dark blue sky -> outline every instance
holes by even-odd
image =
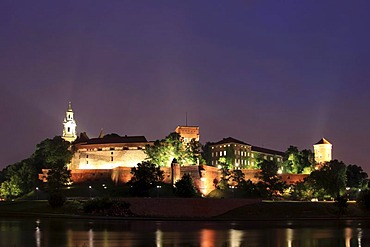
[[[185,113],[188,112],[188,124],[200,126],[202,143],[230,136],[255,145],[285,151],[289,145],[312,149],[312,144],[324,136],[333,143],[334,158],[359,165],[370,171],[369,133],[370,123],[370,62],[369,1],[176,1],[2,1],[0,5],[0,114],[1,144],[0,168],[27,157],[34,151],[36,143],[62,133],[62,122],[68,102],[72,101],[79,132],[86,131],[90,137],[97,136],[102,127],[107,134],[113,132],[123,135],[144,135],[150,140],[162,138],[174,130],[177,125],[185,124]]]

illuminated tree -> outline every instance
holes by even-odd
[[[33,190],[37,181],[37,176],[36,169],[34,168],[32,159],[27,159],[20,162],[8,166],[1,171],[1,181],[5,183],[3,188],[3,192],[13,197],[20,196],[29,192]]]
[[[22,191],[20,187],[21,181],[22,180],[18,177],[14,176],[10,178],[10,180],[5,181],[1,184],[0,191],[0,195],[5,198],[9,199],[10,198],[16,197],[22,194]]]
[[[221,190],[225,190],[229,189],[229,181],[231,177],[231,173],[229,169],[229,165],[225,162],[225,158],[224,158],[220,160],[220,169],[219,169],[221,174],[220,179],[220,180],[217,185],[217,189],[218,188]]]
[[[290,146],[285,153],[284,161],[283,165],[284,167],[284,172],[289,173],[293,173],[297,174],[304,173],[310,173],[313,169],[315,163],[314,162],[314,156],[311,150],[305,150],[299,151],[297,147],[293,146]]]
[[[155,141],[153,145],[147,145],[144,151],[147,155],[150,162],[158,165],[162,167],[165,167],[169,166],[174,158],[177,160],[179,164],[197,164],[197,160],[199,153],[200,146],[198,141],[192,140],[189,144],[185,144],[179,133],[173,132],[164,139]]]

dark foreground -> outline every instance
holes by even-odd
[[[370,218],[370,212],[361,208],[356,203],[349,203],[347,208],[340,211],[338,207],[332,202],[303,202],[281,201],[265,201],[245,199],[202,199],[166,198],[124,198],[123,200],[130,203],[130,208],[134,216],[124,217],[126,219],[183,219],[206,220],[269,220],[292,219],[360,219]],[[50,207],[46,201],[16,201],[14,202],[0,202],[0,216],[35,216],[58,217],[81,217],[85,218],[98,217],[110,218],[103,215],[94,215],[84,214],[81,208],[81,202],[69,201],[61,208],[54,209]]]

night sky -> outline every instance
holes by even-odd
[[[312,145],[324,136],[333,144],[333,157],[349,164],[358,164],[370,173],[370,145],[369,141],[370,119],[370,48],[369,16],[370,1],[257,1],[187,1],[16,1],[10,0],[0,2],[0,116],[1,143],[0,168],[28,157],[40,141],[62,134],[62,123],[68,103],[72,101],[79,132],[86,132],[91,137],[97,137],[102,127],[105,133],[116,133],[122,135],[145,135],[148,140],[161,139],[174,130],[177,125],[185,125],[185,116],[188,112],[188,124],[200,126],[201,142],[214,141],[230,136],[253,145],[285,151],[291,145],[304,149],[313,149]]]

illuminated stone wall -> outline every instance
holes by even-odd
[[[147,157],[142,149],[132,149],[134,148],[126,150],[108,149],[94,150],[80,149],[75,152],[72,159],[71,163],[70,168],[74,170],[77,169],[113,169],[117,167],[133,167],[145,160]]]
[[[170,167],[162,167],[161,169],[164,173],[164,183],[172,183],[172,172],[174,175],[174,182],[180,179],[185,174],[190,174],[194,182],[195,187],[205,196],[215,189],[214,180],[220,181],[220,172],[218,168],[204,165],[202,166],[181,166],[177,165],[172,168]],[[71,171],[72,179],[73,182],[103,181],[111,180],[118,184],[122,183],[126,183],[132,178],[131,167],[117,167],[113,169],[80,169]],[[309,175],[303,174],[281,174],[280,176],[282,180],[289,184],[300,182]],[[260,170],[242,169],[246,180],[250,179],[253,183],[257,183],[259,180],[257,177]]]

